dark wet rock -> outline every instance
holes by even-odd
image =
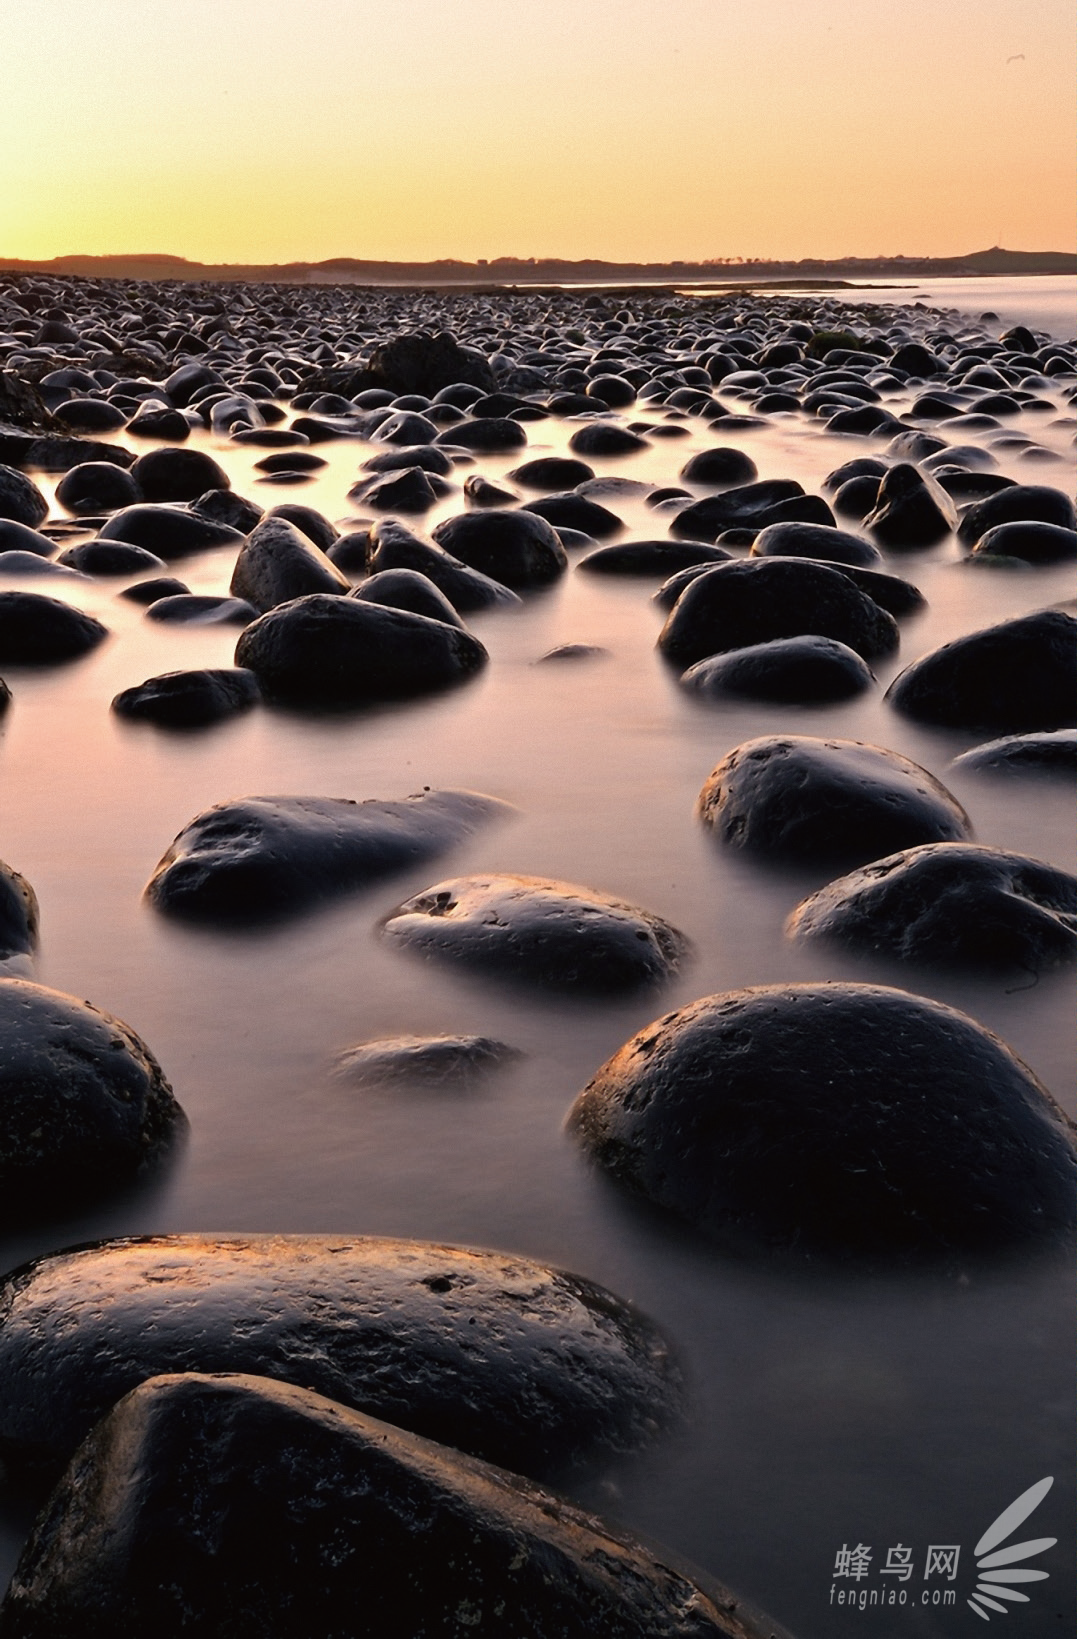
[[[612,374],[604,374],[591,378],[584,395],[594,398],[611,409],[625,408],[636,401],[636,390],[632,383],[623,376]]]
[[[857,406],[838,409],[826,422],[827,430],[832,434],[850,436],[893,438],[905,430],[901,421],[880,405],[865,402]]]
[[[252,673],[237,669],[208,669],[177,671],[156,676],[115,696],[111,708],[119,716],[134,720],[143,720],[169,727],[201,727],[234,716],[253,707],[261,697],[257,680]]]
[[[440,390],[459,384],[468,384],[490,393],[497,384],[487,360],[475,349],[462,345],[451,335],[445,332],[432,335],[418,332],[396,336],[378,345],[372,352],[367,369],[369,385],[382,386],[397,394],[420,393],[431,398]]]
[[[31,553],[47,559],[55,549],[55,542],[30,527],[12,520],[0,519],[0,557],[14,552]]]
[[[836,514],[862,522],[877,506],[880,479],[866,475],[849,479],[839,488],[834,497],[834,510]]]
[[[18,434],[9,433],[0,428],[0,459],[14,466],[52,473],[62,473],[77,465],[90,460],[110,462],[127,468],[134,463],[134,453],[117,444],[69,436]]]
[[[485,453],[497,453],[516,450],[527,446],[527,436],[524,427],[515,419],[486,417],[452,424],[439,433],[436,441],[438,445]]]
[[[269,515],[256,526],[240,549],[231,579],[230,590],[233,596],[246,600],[262,613],[292,600],[313,593],[342,594],[350,590],[347,578],[310,539],[284,517]]]
[[[259,522],[264,515],[263,508],[229,490],[212,489],[206,492],[190,504],[190,511],[208,522],[223,524],[247,535]]]
[[[68,511],[77,514],[91,514],[111,511],[137,503],[143,497],[133,476],[123,468],[107,462],[86,462],[69,469],[62,477],[56,488],[56,500]]]
[[[184,448],[163,448],[153,450],[139,457],[131,470],[131,476],[148,502],[193,502],[209,490],[230,490],[230,480],[223,468],[204,450]]]
[[[576,455],[608,458],[636,453],[649,447],[646,438],[614,422],[595,420],[579,427],[569,438],[569,447]]]
[[[664,540],[627,542],[598,549],[580,560],[576,567],[591,573],[627,576],[668,576],[685,567],[696,565],[708,566],[731,560],[732,554],[721,547],[699,542]]]
[[[205,550],[226,546],[241,547],[244,539],[242,531],[178,505],[145,503],[127,507],[114,514],[101,529],[99,538],[121,540],[144,547],[168,562],[195,555]]]
[[[587,496],[571,492],[549,495],[535,501],[526,503],[525,510],[545,519],[557,528],[568,528],[598,540],[608,538],[624,528],[623,520],[613,512]]]
[[[0,369],[0,422],[5,426],[31,430],[39,430],[51,424],[51,415],[39,389],[12,371]]]
[[[920,658],[898,675],[885,696],[900,713],[921,722],[956,728],[1016,733],[1072,727],[1077,721],[1077,618],[1061,610],[1043,610],[954,640]]]
[[[402,1086],[456,1090],[466,1089],[486,1080],[492,1072],[521,1056],[515,1048],[489,1037],[459,1035],[435,1037],[400,1036],[364,1042],[342,1051],[333,1062],[332,1073],[335,1078],[356,1089],[375,1089]]]
[[[713,542],[725,530],[735,527],[752,527],[758,530],[774,522],[795,521],[834,525],[833,513],[821,497],[806,495],[796,480],[768,480],[738,487],[693,503],[677,513],[670,526],[671,533],[680,537]]]
[[[190,595],[190,589],[184,582],[173,577],[163,576],[139,582],[120,591],[119,596],[138,604],[147,606],[169,597]]]
[[[375,443],[410,447],[433,443],[438,431],[436,425],[417,412],[403,410],[378,418],[370,434]]]
[[[77,571],[54,561],[45,558],[34,552],[11,550],[0,555],[0,574],[6,577],[60,579],[81,579]]]
[[[315,594],[298,598],[264,614],[242,634],[236,652],[236,663],[254,670],[268,696],[282,703],[351,706],[415,697],[462,682],[485,666],[488,656],[482,644],[468,632],[416,614],[335,595]]]
[[[959,540],[966,546],[973,546],[990,530],[1001,524],[1020,522],[1037,522],[1051,524],[1070,531],[1077,529],[1077,519],[1073,501],[1061,491],[1047,486],[1012,485],[974,505],[963,516],[957,531]]]
[[[650,1324],[606,1290],[586,1280],[504,1254],[374,1237],[269,1235],[181,1236],[132,1237],[42,1258],[7,1277],[0,1287],[0,1364],[6,1388],[0,1411],[0,1451],[26,1459],[61,1463],[116,1400],[147,1377],[165,1371],[248,1371],[303,1386],[457,1448],[534,1473],[569,1465],[575,1458],[637,1449],[677,1413],[680,1387],[664,1341]]]
[[[152,1053],[129,1026],[88,1003],[18,978],[0,980],[0,1108],[0,1215],[10,1223],[44,1213],[54,1215],[103,1196],[154,1168],[185,1127],[184,1117]]]
[[[891,461],[918,463],[922,462],[928,457],[948,448],[946,441],[936,436],[920,431],[909,430],[897,435],[886,448],[886,455]]]
[[[150,400],[144,402],[140,408],[128,421],[126,430],[132,437],[157,438],[173,443],[185,441],[191,433],[190,423],[180,410],[168,405],[162,400]]]
[[[1000,491],[1014,486],[1014,481],[999,473],[972,471],[961,468],[941,466],[930,469],[941,488],[959,505],[980,501]]]
[[[957,528],[957,512],[952,500],[936,481],[908,462],[893,466],[880,482],[875,508],[863,521],[865,527],[881,545],[891,550],[904,550],[933,545]]]
[[[309,473],[313,474],[324,469],[328,464],[326,459],[306,449],[287,449],[262,458],[254,463],[255,469],[262,472],[273,473],[288,471]]]
[[[1067,1240],[1075,1215],[1073,1127],[1030,1071],[1003,1042],[957,1010],[896,989],[856,984],[760,986],[705,998],[649,1026],[614,1055],[577,1099],[569,1123],[592,1156],[626,1186],[673,1212],[728,1248],[851,1258],[951,1257]]]
[[[146,892],[160,910],[189,919],[252,922],[289,915],[325,898],[363,886],[434,857],[472,836],[481,826],[509,812],[506,804],[478,794],[458,791],[429,791],[397,801],[354,801],[342,798],[254,797],[221,803],[197,816],[177,837],[156,867]]]
[[[124,411],[109,401],[93,397],[71,399],[57,405],[53,411],[54,419],[73,432],[90,434],[113,431],[125,426],[128,418]]]
[[[477,507],[496,507],[519,504],[520,499],[519,495],[500,486],[480,474],[476,473],[470,475],[464,482],[464,494],[467,505]]]
[[[35,593],[19,591],[0,592],[0,664],[39,665],[58,663],[81,656],[97,646],[108,634],[105,626],[95,618],[63,602]]]
[[[805,635],[758,644],[709,657],[689,668],[681,677],[682,686],[709,699],[744,698],[801,705],[829,702],[850,698],[868,689],[875,678],[862,658],[848,646],[825,637]]]
[[[945,372],[945,365],[923,344],[916,342],[907,342],[892,353],[888,361],[890,367],[912,377],[928,377]]]
[[[265,519],[282,519],[296,528],[322,552],[326,553],[339,537],[339,533],[335,526],[316,509],[305,504],[284,502],[274,506],[265,515]]]
[[[686,586],[670,613],[658,641],[667,658],[685,667],[714,654],[780,638],[812,634],[832,638],[849,646],[867,660],[892,652],[898,645],[897,627],[892,617],[838,569],[805,560],[760,558],[747,561],[733,561],[706,571]]]
[[[259,611],[247,600],[235,597],[224,597],[207,594],[179,593],[153,599],[148,607],[146,618],[164,624],[199,626],[222,625],[246,626],[258,617]]]
[[[1048,523],[1032,521],[1015,521],[996,525],[986,531],[976,542],[972,549],[973,557],[996,557],[1016,558],[1030,564],[1052,564],[1071,561],[1077,558],[1077,530]]]
[[[916,847],[873,862],[833,882],[799,904],[786,927],[792,938],[835,940],[858,950],[909,960],[993,969],[1018,967],[1034,973],[1077,957],[1077,878],[1039,861],[993,848],[957,843],[940,843]]]
[[[353,590],[348,596],[392,608],[401,609],[465,629],[463,621],[448,599],[427,576],[415,570],[403,569],[391,569],[375,573]]]
[[[830,526],[796,522],[770,524],[758,533],[751,547],[752,556],[799,557],[864,567],[880,563],[881,555],[873,545],[862,537]]]
[[[680,472],[680,478],[685,482],[708,486],[742,486],[752,483],[758,476],[756,465],[745,452],[735,448],[713,447],[699,452],[690,458]]]
[[[704,783],[697,807],[701,818],[725,844],[774,860],[852,867],[922,843],[964,841],[972,831],[968,816],[952,794],[926,770],[895,751],[855,741],[786,735],[748,740],[727,753]]]
[[[571,489],[594,476],[593,469],[583,461],[568,457],[548,456],[533,459],[510,471],[508,477],[525,488],[553,493]]]
[[[601,646],[579,643],[572,643],[557,646],[539,657],[536,664],[584,661],[607,656],[610,651]]]
[[[988,772],[1011,772],[1026,775],[1048,774],[1072,777],[1077,771],[1077,729],[1058,730],[1002,737],[972,748],[955,759],[951,766],[958,769]]]
[[[95,540],[68,548],[59,555],[57,561],[84,574],[98,576],[126,576],[164,568],[164,561],[144,548],[119,541]]]
[[[545,879],[514,875],[469,876],[442,882],[404,902],[382,924],[384,936],[421,956],[461,963],[506,978],[561,990],[613,993],[670,977],[677,969],[688,947],[679,931],[647,911],[589,889]]]
[[[0,465],[0,519],[8,519],[34,529],[48,516],[48,503],[37,485],[23,473],[11,467]]]
[[[378,521],[369,532],[369,565],[373,572],[399,568],[413,569],[430,579],[460,613],[466,613],[491,607],[520,605],[518,596],[499,581],[471,568],[439,546],[423,541],[395,520]]]
[[[0,962],[7,962],[13,957],[32,955],[37,945],[39,926],[39,909],[37,899],[31,884],[18,872],[0,860]],[[7,705],[7,699],[0,701],[0,712]]]
[[[449,486],[416,466],[399,471],[372,476],[352,486],[348,493],[350,499],[377,510],[410,514],[420,514],[430,510]]]
[[[553,526],[535,513],[521,510],[508,513],[465,513],[446,520],[433,531],[435,541],[446,551],[470,567],[514,589],[546,585],[560,577],[567,567],[567,557]]]
[[[307,1390],[257,1377],[192,1375],[155,1377],[125,1399],[79,1451],[21,1559],[0,1623],[7,1639],[103,1639],[120,1631],[166,1639],[218,1632],[223,1611],[234,1639],[328,1639],[363,1633],[386,1639],[414,1639],[418,1635],[509,1634],[545,1639],[587,1634],[592,1639],[778,1639],[774,1625],[710,1579],[695,1581],[638,1543],[515,1475],[355,1412]]]
[[[827,475],[823,480],[820,487],[826,493],[836,496],[839,490],[848,482],[854,479],[870,477],[880,480],[889,469],[889,462],[877,457],[857,457],[842,464]]]

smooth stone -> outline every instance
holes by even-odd
[[[9,1223],[47,1214],[65,1214],[147,1174],[161,1161],[185,1127],[185,1119],[160,1068],[146,1044],[126,1024],[86,1002],[23,979],[0,979],[0,1216]]]
[[[1047,609],[999,624],[947,643],[912,663],[891,684],[885,697],[902,715],[933,725],[1001,733],[1016,733],[1067,728],[1077,723],[1077,618],[1063,611]]]
[[[346,1405],[522,1472],[562,1471],[576,1461],[636,1450],[677,1417],[681,1399],[679,1375],[658,1329],[603,1287],[525,1258],[405,1240],[347,1235],[191,1235],[135,1236],[45,1256],[6,1277],[0,1286],[0,1369],[6,1389],[0,1408],[0,1449],[6,1457],[41,1465],[65,1462],[87,1433],[121,1396],[161,1371],[252,1372],[323,1393]]]
[[[768,480],[736,487],[695,502],[681,509],[671,521],[670,532],[678,537],[713,541],[728,528],[753,527],[758,531],[770,523],[792,521],[834,525],[833,513],[820,496],[808,496],[796,480]]]
[[[262,613],[308,594],[345,594],[350,588],[350,581],[321,549],[284,517],[269,515],[260,522],[246,539],[238,554],[230,583],[230,591],[234,597],[244,599]]]
[[[477,507],[498,507],[518,504],[520,499],[519,495],[500,486],[477,472],[468,476],[464,484],[464,494],[467,505]]]
[[[183,593],[154,598],[147,609],[146,618],[159,623],[198,626],[225,625],[247,626],[258,617],[259,611],[245,599],[204,594]]]
[[[255,671],[268,698],[298,705],[353,706],[410,698],[460,683],[480,670],[488,660],[487,650],[472,634],[437,620],[339,595],[313,594],[292,600],[260,616],[240,637],[235,656],[236,664]]]
[[[208,522],[224,524],[236,530],[241,534],[248,534],[264,516],[263,508],[229,490],[209,490],[189,505],[191,511]]]
[[[607,538],[619,532],[624,526],[623,520],[612,511],[586,496],[573,492],[549,495],[525,504],[524,510],[543,518],[556,527],[568,528],[598,540]]]
[[[650,448],[647,439],[615,423],[597,420],[584,424],[575,430],[569,440],[569,447],[576,455],[609,458],[633,454]]]
[[[449,486],[416,466],[387,474],[376,474],[352,486],[348,492],[349,499],[380,511],[414,514],[420,514],[430,510]]]
[[[1073,1126],[1029,1070],[1003,1042],[955,1009],[899,990],[859,983],[765,985],[705,998],[647,1027],[609,1060],[575,1102],[569,1125],[594,1159],[632,1190],[668,1209],[728,1249],[862,1260],[945,1259],[1064,1242],[1072,1232],[1075,1200]]]
[[[254,463],[255,470],[267,473],[276,473],[290,471],[313,473],[323,470],[328,464],[327,460],[306,449],[299,448],[288,450],[261,458]]]
[[[1058,730],[1002,737],[972,748],[953,760],[952,767],[977,771],[1072,775],[1077,772],[1077,729]]]
[[[547,492],[563,492],[594,477],[593,468],[583,461],[567,457],[550,456],[535,458],[511,470],[507,475],[510,480],[526,488]]]
[[[131,476],[140,489],[144,500],[148,502],[192,502],[209,490],[230,490],[231,484],[227,473],[207,452],[198,449],[165,447],[153,450],[139,457],[131,469]]]
[[[950,792],[926,770],[894,751],[856,741],[776,734],[743,742],[725,755],[705,782],[697,802],[700,817],[726,845],[763,857],[808,865],[829,864],[849,868],[922,843],[964,841],[972,832],[968,815]]]
[[[606,656],[611,652],[602,646],[579,643],[570,643],[557,646],[540,656],[535,664],[585,661]]]
[[[222,1611],[230,1639],[330,1639],[367,1634],[383,1639],[416,1639],[417,1635],[526,1634],[538,1639],[588,1635],[590,1639],[782,1639],[774,1625],[719,1584],[669,1567],[667,1558],[517,1476],[353,1411],[308,1390],[255,1377],[192,1375],[154,1377],[124,1399],[78,1452],[19,1562],[0,1620],[6,1639],[109,1639],[118,1632],[172,1639],[193,1633],[222,1634]]]
[[[170,443],[183,442],[190,436],[190,424],[180,410],[161,401],[149,400],[127,422],[126,432],[133,437],[160,438]]]
[[[439,476],[448,476],[453,470],[452,460],[444,450],[432,444],[424,444],[386,449],[362,462],[362,469],[367,472],[382,473],[402,470],[411,467],[417,467],[428,473]]]
[[[85,462],[71,468],[62,476],[56,488],[56,500],[67,510],[75,514],[109,512],[139,502],[143,497],[138,485],[130,472],[112,463],[104,462]]]
[[[12,552],[31,553],[48,559],[55,548],[55,543],[46,536],[28,526],[9,519],[0,519],[0,557]],[[5,567],[0,561],[0,570]]]
[[[326,553],[339,537],[339,533],[335,526],[316,509],[304,503],[278,503],[265,514],[265,519],[281,519],[293,526],[322,552]]]
[[[836,514],[862,522],[877,506],[880,480],[873,476],[864,475],[847,480],[834,495],[833,506]]]
[[[147,606],[163,599],[175,596],[185,596],[190,594],[190,589],[184,582],[173,577],[163,576],[140,582],[119,591],[119,596],[135,603]]]
[[[175,504],[143,503],[128,507],[112,515],[100,530],[100,538],[123,540],[146,548],[169,563],[207,550],[227,546],[241,547],[245,536],[240,530]]]
[[[511,811],[496,799],[461,791],[428,791],[397,801],[304,797],[251,797],[218,804],[197,816],[175,839],[156,867],[145,892],[153,904],[164,913],[205,921],[256,922],[293,914],[318,901],[376,882],[385,876],[433,858],[474,835],[481,826]]]
[[[397,568],[414,570],[431,580],[459,612],[467,613],[493,607],[519,606],[520,598],[502,583],[470,567],[439,546],[422,540],[396,520],[379,520],[371,529],[369,535],[369,567],[374,573]]]
[[[332,1064],[333,1077],[356,1089],[377,1089],[402,1085],[430,1089],[465,1089],[485,1080],[494,1070],[521,1056],[517,1050],[490,1037],[458,1035],[435,1037],[398,1036],[360,1043],[339,1053]]]
[[[864,526],[883,547],[892,550],[905,550],[934,545],[957,528],[958,520],[954,503],[938,482],[910,463],[904,462],[890,468],[880,483],[875,507],[863,520]]]
[[[567,555],[553,527],[546,519],[521,509],[513,512],[465,513],[443,521],[433,532],[434,539],[443,549],[468,566],[516,590],[546,585],[559,578],[567,568]]]
[[[376,346],[371,355],[367,371],[373,384],[389,389],[395,394],[419,393],[432,398],[437,392],[463,386],[480,389],[479,395],[494,390],[495,380],[489,363],[477,349],[461,344],[448,331],[432,334],[420,331],[396,335]]]
[[[677,930],[645,910],[592,890],[542,878],[506,874],[464,877],[442,882],[402,903],[381,924],[383,936],[418,955],[462,963],[502,977],[562,990],[610,994],[668,978],[676,972],[687,951],[687,942]]]
[[[7,962],[13,957],[32,956],[38,943],[39,925],[39,906],[32,886],[22,875],[4,862],[0,860],[0,962]]]
[[[744,452],[736,448],[712,447],[699,452],[690,458],[679,474],[682,481],[701,485],[728,486],[742,486],[754,482],[758,476],[758,470],[753,460]]]
[[[514,419],[489,417],[454,423],[437,434],[436,444],[480,453],[499,453],[521,449],[527,445],[527,434],[520,422]]]
[[[33,530],[48,516],[49,508],[48,503],[38,486],[23,473],[11,467],[0,464],[0,518],[19,523]]]
[[[806,558],[846,564],[856,567],[868,567],[881,562],[881,554],[871,543],[860,536],[829,526],[797,522],[769,524],[759,532],[750,548],[753,557],[777,556]]]
[[[31,592],[0,591],[0,664],[35,666],[63,662],[85,654],[94,648],[108,635],[107,628],[95,618],[61,601]]]
[[[448,599],[427,576],[415,570],[393,569],[377,572],[349,593],[350,597],[388,607],[401,609],[465,629],[464,622]]]
[[[810,634],[832,638],[851,647],[867,661],[892,652],[899,642],[895,619],[837,569],[806,560],[760,558],[746,561],[735,560],[708,570],[688,583],[672,608],[657,642],[665,657],[684,668],[711,655],[776,639]]]
[[[709,699],[739,698],[804,705],[848,699],[869,689],[875,678],[863,659],[846,645],[824,637],[805,635],[754,645],[704,659],[685,671],[680,679],[682,686]]]
[[[907,960],[994,969],[1019,967],[1034,974],[1077,957],[1077,877],[1025,856],[970,844],[942,843],[919,846],[873,862],[833,882],[800,903],[788,921],[787,932],[796,940],[826,939],[839,941],[857,950]]]
[[[597,549],[578,561],[577,568],[592,573],[627,576],[668,576],[683,568],[698,565],[706,566],[731,561],[732,555],[723,548],[700,542],[661,540],[626,542]]]
[[[1073,501],[1061,491],[1047,486],[1013,485],[974,504],[962,517],[957,533],[962,544],[972,547],[990,530],[998,525],[1019,522],[1038,522],[1052,524],[1071,531],[1077,528],[1077,518]]]
[[[835,496],[846,483],[859,478],[874,478],[877,482],[883,478],[889,469],[889,462],[877,457],[857,457],[835,468],[823,479],[820,487],[824,492]]]
[[[34,551],[7,550],[0,555],[0,576],[24,578],[83,579],[79,572],[64,565],[40,556]]]
[[[418,413],[406,410],[390,414],[379,421],[371,435],[372,442],[405,446],[412,446],[432,443],[437,435],[437,426]]]
[[[67,549],[59,555],[57,562],[84,574],[102,576],[125,576],[165,568],[164,560],[144,548],[120,541],[94,540]]]
[[[1052,564],[1077,560],[1077,530],[1053,524],[1035,521],[1013,521],[995,525],[979,537],[972,549],[972,557],[990,557],[999,556],[1018,559],[1031,564]]]
[[[116,405],[106,400],[92,397],[70,399],[56,406],[53,412],[54,417],[72,432],[77,434],[113,431],[125,426],[128,418],[125,412]]]
[[[257,680],[252,673],[236,669],[208,669],[176,671],[153,677],[116,695],[110,707],[119,716],[134,720],[144,720],[168,727],[199,727],[227,719],[253,707],[261,697]]]

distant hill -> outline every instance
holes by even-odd
[[[941,277],[1052,275],[1077,273],[1077,253],[1013,251],[996,247],[952,258],[847,258],[836,260],[804,259],[799,261],[727,260],[633,264],[601,260],[523,259],[507,257],[486,261],[393,262],[345,258],[275,265],[206,264],[167,254],[71,255],[40,261],[0,258],[0,273],[62,275],[98,278],[194,282],[349,283],[371,285],[502,285],[627,283],[644,281],[659,284],[739,284],[832,282],[855,279],[902,280]]]

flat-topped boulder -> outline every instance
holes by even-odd
[[[672,1212],[729,1249],[851,1259],[948,1258],[1065,1243],[1072,1234],[1077,1200],[1073,1126],[1031,1072],[1003,1042],[956,1009],[898,990],[858,983],[766,985],[707,997],[651,1024],[616,1052],[579,1095],[569,1124],[593,1158],[627,1187]]]
[[[506,978],[558,989],[608,994],[668,978],[677,970],[688,949],[686,938],[655,914],[593,890],[547,879],[503,874],[465,877],[439,883],[399,905],[381,925],[386,938],[424,957],[457,962]]]
[[[200,920],[255,921],[292,914],[318,901],[367,884],[439,854],[472,836],[481,826],[512,811],[506,803],[474,792],[429,790],[397,801],[368,800],[360,803],[346,798],[252,796],[221,803],[203,812],[181,831],[159,862],[147,887],[147,896],[162,912]]]
[[[118,716],[133,720],[149,721],[161,726],[185,728],[205,726],[235,716],[253,707],[261,698],[259,685],[253,673],[235,668],[207,668],[160,674],[117,694],[110,705]]]
[[[646,1445],[678,1416],[681,1382],[663,1335],[631,1307],[590,1281],[514,1255],[405,1240],[347,1235],[187,1235],[122,1238],[40,1258],[0,1281],[0,1370],[6,1389],[0,1408],[0,1449],[8,1459],[45,1465],[65,1461],[102,1415],[147,1377],[170,1371],[245,1371],[300,1385],[459,1449],[534,1475]]]

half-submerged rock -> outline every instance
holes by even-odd
[[[1030,1071],[1002,1041],[953,1008],[893,988],[840,983],[756,987],[704,998],[643,1029],[604,1065],[574,1104],[569,1123],[594,1158],[627,1186],[673,1212],[727,1247],[854,1258],[935,1257],[1066,1242],[1074,1227],[1077,1176],[1072,1125]]]
[[[619,1532],[514,1475],[340,1406],[316,1393],[253,1376],[157,1376],[128,1395],[82,1446],[49,1503],[21,1559],[0,1616],[3,1639],[107,1639],[120,1632],[166,1639],[226,1632],[238,1639],[337,1639],[344,1634],[391,1639],[479,1634],[583,1639],[777,1639],[774,1626],[709,1579],[701,1585]]]
[[[469,1453],[536,1476],[641,1447],[680,1415],[680,1377],[658,1329],[607,1290],[579,1277],[508,1254],[376,1237],[263,1235],[215,1237],[180,1235],[114,1240],[37,1259],[0,1282],[0,1453],[10,1460],[46,1466],[66,1461],[79,1442],[120,1397],[151,1375],[174,1371],[243,1371],[295,1383]]]
[[[367,884],[436,855],[467,839],[484,824],[511,811],[508,804],[479,793],[451,791],[425,791],[400,800],[256,796],[220,803],[198,815],[177,837],[159,862],[145,892],[161,911],[196,920],[242,922],[270,920],[300,911],[312,903]]]
[[[1046,609],[958,638],[919,658],[897,676],[885,698],[903,715],[931,725],[1000,732],[1051,731],[1077,725],[1077,618],[1062,610]]]
[[[333,1077],[353,1088],[361,1090],[405,1086],[433,1089],[467,1089],[484,1080],[495,1070],[518,1058],[519,1051],[505,1043],[485,1036],[458,1035],[432,1037],[398,1036],[359,1043],[341,1052],[333,1062]]]

